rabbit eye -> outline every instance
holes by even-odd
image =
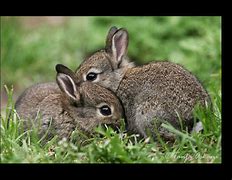
[[[86,78],[88,81],[92,81],[96,79],[97,78],[97,74],[92,72],[91,72],[87,74]]]
[[[105,105],[100,108],[100,113],[105,116],[107,116],[111,115],[111,110],[109,106]]]

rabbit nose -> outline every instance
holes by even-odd
[[[113,116],[111,121],[115,124],[120,124],[120,117],[118,116],[114,116],[116,115]]]

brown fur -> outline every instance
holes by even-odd
[[[192,111],[197,103],[205,105],[205,102],[210,103],[210,98],[207,92],[196,78],[195,76],[181,66],[170,62],[152,62],[146,65],[134,67],[136,66],[129,61],[126,55],[128,43],[128,32],[122,28],[115,31],[115,26],[112,32],[112,27],[110,30],[107,37],[105,49],[99,50],[91,56],[84,60],[80,66],[76,71],[76,76],[79,82],[85,81],[85,76],[92,71],[100,72],[97,79],[91,82],[96,83],[113,91],[121,101],[125,110],[125,117],[127,120],[129,131],[139,133],[144,137],[148,136],[147,129],[154,135],[153,125],[156,123],[160,132],[163,133],[163,129],[159,127],[163,121],[171,123],[175,128],[180,128],[180,123],[177,115],[182,119],[184,127],[191,127],[193,123]]]
[[[120,126],[120,119],[123,115],[123,110],[119,101],[115,95],[110,91],[98,85],[88,82],[84,82],[80,86],[76,86],[77,92],[72,92],[76,94],[76,99],[72,99],[62,88],[62,83],[58,85],[55,83],[49,83],[37,84],[27,89],[18,99],[16,103],[16,110],[21,120],[25,120],[25,130],[31,129],[33,124],[39,128],[39,135],[42,136],[48,131],[48,139],[56,134],[60,138],[68,138],[72,132],[76,128],[83,131],[84,133],[89,134],[93,132],[93,128],[99,125],[103,124],[107,124],[113,126]],[[98,112],[101,104],[106,104],[111,107],[112,115],[108,116],[103,116]],[[50,124],[51,124],[49,131],[48,129]],[[59,71],[58,76],[59,77]]]

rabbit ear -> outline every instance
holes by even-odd
[[[112,38],[115,33],[118,29],[118,28],[114,26],[112,27],[111,27],[108,33],[106,40],[106,49],[111,50],[112,42]]]
[[[106,46],[105,48],[107,53],[109,53],[112,57],[112,63],[116,69],[121,62],[122,61],[122,57],[126,55],[128,46],[128,42],[129,38],[128,39],[128,34],[127,30],[122,28],[118,29],[114,26],[109,30],[106,41]]]
[[[122,59],[122,57],[126,55],[128,46],[128,32],[124,29],[120,29],[113,35],[112,40],[112,45],[111,47],[112,51],[112,55],[114,60],[117,65],[121,63]]]
[[[57,72],[58,73],[62,73],[67,75],[71,77],[74,82],[76,82],[75,74],[72,70],[65,66],[61,64],[57,64],[55,68]]]
[[[80,100],[80,96],[78,92],[77,91],[75,83],[72,78],[68,75],[63,73],[58,73],[56,79],[59,86],[61,90],[62,91],[70,98],[75,101],[79,101]]]

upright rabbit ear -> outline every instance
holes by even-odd
[[[112,42],[112,38],[115,33],[118,29],[118,28],[114,26],[112,27],[111,27],[108,33],[106,40],[106,49],[110,51],[111,51]]]
[[[62,65],[56,65],[57,75],[56,79],[57,83],[59,86],[62,92],[63,92],[70,98],[75,101],[79,101],[80,97],[80,96],[76,88],[76,85],[73,79],[72,75],[72,71],[66,67]]]
[[[127,52],[128,44],[129,37],[128,39],[128,33],[126,29],[121,28],[113,35],[112,40],[111,51],[112,53],[113,63],[118,66],[116,66],[117,68],[120,63],[121,63],[123,55],[124,56],[126,56]]]
[[[70,98],[75,101],[79,101],[80,100],[80,96],[76,88],[76,86],[74,82],[70,76],[62,73],[58,73],[56,79],[59,86],[61,90],[62,91]]]
[[[76,82],[76,78],[75,74],[72,70],[65,66],[61,64],[57,64],[55,68],[57,72],[58,73],[62,73],[67,75],[71,77],[74,82]]]

